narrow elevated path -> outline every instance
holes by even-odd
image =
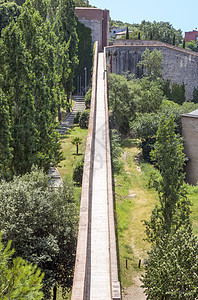
[[[96,107],[96,121],[95,130],[94,149],[93,172],[92,186],[91,209],[91,213],[90,244],[91,248],[90,255],[90,297],[89,299],[101,299],[110,300],[111,298],[110,284],[109,255],[108,212],[107,187],[107,172],[106,151],[105,122],[105,113],[104,90],[104,77],[103,79],[104,68],[103,53],[99,53],[98,66],[97,88]]]
[[[92,81],[92,88],[91,105],[88,131],[84,163],[79,226],[78,239],[74,277],[72,293],[72,300],[121,300],[120,284],[118,278],[117,258],[113,204],[112,181],[109,131],[107,96],[107,82],[106,61],[104,61],[105,54],[101,53],[98,54],[98,43],[96,43]]]

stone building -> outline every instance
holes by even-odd
[[[138,77],[142,75],[142,70],[136,65],[141,59],[142,53],[148,48],[151,52],[155,49],[161,51],[163,57],[162,66],[162,72],[163,78],[171,83],[175,82],[179,84],[185,84],[186,98],[187,100],[192,99],[193,93],[194,88],[198,88],[198,53],[181,48],[170,45],[157,41],[129,40],[115,40],[113,46],[106,47],[106,51],[109,70],[111,72],[118,74],[129,71],[130,73],[134,74]]]
[[[77,7],[76,7],[75,11],[77,16],[78,16],[79,21],[85,25],[85,26],[90,28],[92,32],[92,45],[96,41],[100,42],[99,43],[99,51],[103,50],[105,46],[109,45],[109,10],[104,10],[97,8]]]
[[[198,110],[196,110],[192,112],[187,114],[183,114],[182,117],[182,133],[184,140],[184,151],[187,156],[189,160],[185,168],[186,174],[186,178],[187,182],[195,186],[198,181]]]

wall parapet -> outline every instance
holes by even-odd
[[[109,227],[109,234],[110,266],[111,287],[112,297],[113,300],[120,300],[121,298],[121,290],[120,283],[118,277],[118,267],[117,250],[115,230],[114,209],[113,199],[112,176],[111,154],[110,145],[109,123],[108,106],[107,80],[107,76],[106,53],[106,47],[104,50],[104,92],[105,108],[106,136],[106,150],[107,172],[107,193],[108,205]]]
[[[86,300],[88,280],[87,276],[88,274],[87,270],[88,266],[88,244],[89,230],[90,208],[90,202],[92,179],[92,172],[93,164],[92,166],[93,158],[93,153],[95,125],[96,103],[97,81],[98,52],[98,42],[96,42],[95,45],[94,62],[92,80],[92,85],[91,106],[89,120],[88,134],[87,137],[85,154],[84,161],[83,178],[82,182],[81,201],[80,209],[79,226],[77,246],[75,267],[72,294],[71,300]]]

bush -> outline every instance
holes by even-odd
[[[78,161],[77,162],[74,168],[73,173],[73,179],[77,184],[82,185],[83,170],[84,164],[84,159]]]
[[[75,114],[74,119],[74,124],[79,124],[79,120],[81,115],[81,112],[79,111]]]
[[[92,87],[91,89],[90,87],[85,96],[85,105],[87,109],[90,108],[91,102],[91,101]]]
[[[85,110],[86,111],[84,111],[80,114],[79,123],[80,127],[83,128],[88,128],[89,120],[89,112]]]

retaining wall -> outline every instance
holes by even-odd
[[[165,80],[170,80],[171,83],[175,82],[179,84],[185,83],[186,97],[187,101],[192,98],[194,88],[198,88],[198,53],[180,48],[157,41],[117,40],[115,45],[106,47],[106,55],[108,63],[109,71],[118,74],[129,71],[129,72],[134,74],[138,77],[142,75],[142,70],[136,65],[141,59],[142,53],[148,48],[151,52],[155,49],[161,51],[163,57],[162,68],[162,75]]]
[[[106,49],[105,47],[104,54],[104,85],[105,83],[104,89],[105,93],[104,97],[105,103],[105,108],[106,136],[106,146],[107,168],[107,188],[108,206],[109,212],[108,210],[109,218],[109,236],[110,258],[110,269],[111,283],[112,299],[115,300],[120,300],[121,298],[121,292],[120,283],[118,279],[118,264],[117,255],[116,238],[115,231],[114,208],[113,199],[112,176],[112,170],[111,159],[110,142],[109,125],[108,104],[107,83],[106,60]]]
[[[98,42],[96,42],[95,52],[94,57],[94,63],[92,79],[92,86],[91,107],[90,111],[88,132],[86,146],[84,161],[83,178],[82,185],[81,198],[80,213],[79,226],[77,247],[76,256],[75,268],[72,293],[71,300],[81,300],[86,299],[87,292],[87,288],[88,263],[88,244],[89,230],[90,208],[90,201],[92,181],[92,177],[93,147],[95,128],[96,102],[97,78],[98,54]]]

